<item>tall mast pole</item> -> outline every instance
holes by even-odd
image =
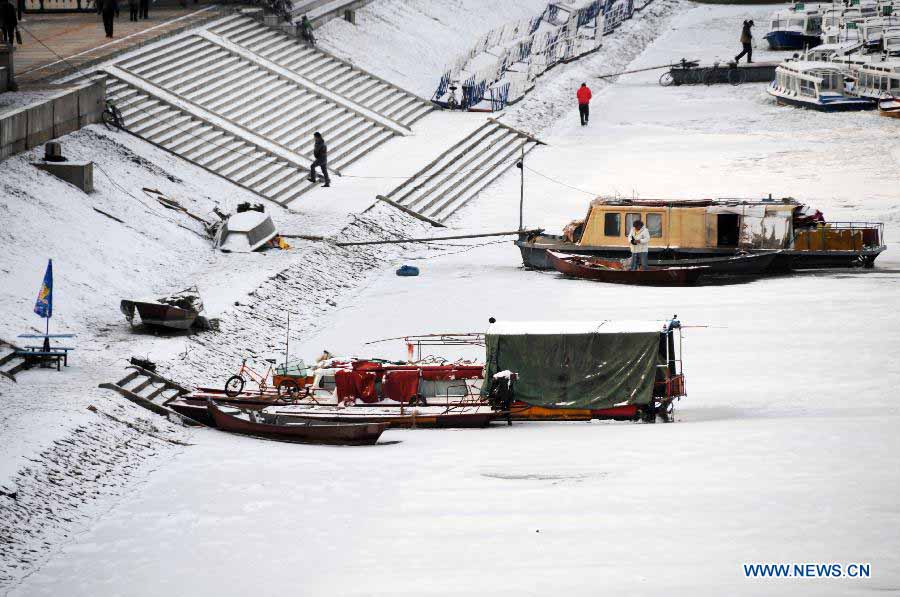
[[[520,159],[517,166],[520,170],[520,194],[519,217],[519,229],[520,231],[524,229],[523,220],[524,190],[524,168],[525,148],[525,144],[522,145]]]

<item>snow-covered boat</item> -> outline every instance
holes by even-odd
[[[225,252],[251,252],[261,248],[278,235],[277,231],[269,215],[262,211],[249,209],[233,214],[221,223],[215,235],[214,246]]]
[[[135,310],[137,311],[142,323],[148,326],[184,330],[190,329],[201,314],[204,308],[196,286],[174,294],[156,299],[141,299],[135,300],[127,299],[120,301],[120,309],[130,324],[134,323]]]
[[[872,100],[855,96],[849,92],[844,80],[851,74],[845,66],[834,62],[784,61],[776,70],[776,79],[767,87],[767,92],[780,103],[824,112],[849,111],[872,109],[876,106]]]
[[[879,113],[883,116],[895,118],[900,118],[900,95],[883,99],[879,101]]]
[[[769,29],[764,38],[772,50],[796,50],[813,47],[822,43],[822,16],[818,11],[816,7],[806,8],[801,3],[790,9],[774,11],[769,20]]]
[[[877,101],[900,95],[900,60],[894,59],[878,62],[871,62],[859,66],[855,71],[857,79],[854,89],[855,94],[862,98],[867,98]]]
[[[210,400],[207,406],[217,428],[223,431],[245,435],[301,443],[333,445],[374,445],[387,427],[387,424],[372,422],[337,423],[296,417],[289,418],[267,413],[241,409],[220,404]]]

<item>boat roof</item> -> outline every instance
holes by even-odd
[[[781,63],[778,67],[783,69],[792,70],[798,72],[809,72],[815,70],[843,71],[844,63],[838,62],[816,61],[792,60],[788,60]]]
[[[598,321],[506,321],[491,323],[485,335],[504,335],[509,336],[532,335],[574,335],[597,334],[650,333],[659,333],[663,330],[667,322],[661,321],[626,321],[602,320]]]
[[[243,212],[235,213],[228,218],[228,230],[234,233],[249,232],[270,218],[265,212],[249,210]]]
[[[801,205],[798,201],[790,197],[778,199],[717,198],[693,199],[641,199],[607,198],[600,197],[592,200],[591,205],[650,207],[698,207],[721,206],[754,205]]]

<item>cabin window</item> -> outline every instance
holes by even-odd
[[[821,18],[817,17],[811,17],[807,20],[807,24],[806,31],[809,33],[819,33],[821,30]]]
[[[800,94],[804,96],[812,97],[816,97],[815,83],[804,79],[799,80],[800,86]]]
[[[653,238],[662,238],[662,214],[654,213],[649,213],[646,217],[646,225],[652,239]]]
[[[621,214],[617,213],[606,213],[604,217],[604,236],[616,237],[621,236]]]
[[[797,27],[801,29],[804,27],[804,20],[802,19],[790,19],[789,21],[789,25],[793,27]]]
[[[635,221],[641,219],[641,213],[626,213],[625,222],[625,228],[626,234],[630,233],[633,227]]]
[[[717,247],[737,247],[739,236],[739,224],[740,216],[737,214],[717,214]]]
[[[900,79],[891,79],[891,89],[894,90],[900,89]]]

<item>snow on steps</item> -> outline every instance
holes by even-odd
[[[411,135],[410,125],[434,109],[430,103],[251,18],[236,14],[213,24],[209,30],[200,29],[166,44],[152,47],[104,68],[109,98],[119,106],[127,131],[282,205],[287,205],[315,186],[306,179],[312,156],[312,132],[321,131],[329,146],[329,168],[337,173],[396,135]]]
[[[486,123],[445,151],[413,177],[391,191],[383,199],[405,211],[416,214],[433,223],[441,224],[471,200],[481,191],[513,165],[522,154],[529,152],[542,142],[528,134],[489,118]]]

